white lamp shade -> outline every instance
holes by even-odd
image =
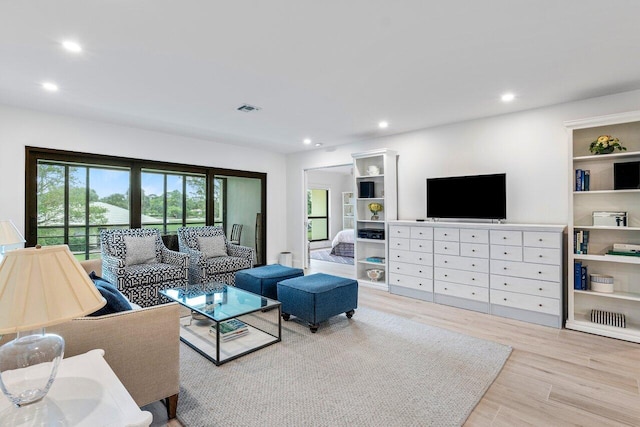
[[[60,323],[95,312],[107,303],[86,272],[70,251],[67,245],[18,249],[7,252],[0,266],[0,334],[37,329]]]
[[[2,220],[0,223],[0,246],[7,246],[22,243],[26,241],[12,222],[8,220]]]

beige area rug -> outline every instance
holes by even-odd
[[[282,341],[218,367],[181,342],[181,387],[177,417],[186,426],[449,426],[461,426],[499,373],[512,351],[508,346],[444,330],[366,308],[360,308],[350,320],[343,314],[321,324],[317,334],[312,334],[307,326],[293,318],[288,322],[283,322]]]

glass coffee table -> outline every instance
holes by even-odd
[[[205,287],[192,285],[185,289],[179,288],[163,290],[159,292],[169,299],[177,302],[190,310],[190,314],[180,317],[180,340],[211,361],[217,366],[281,341],[281,302],[221,283],[206,284]]]

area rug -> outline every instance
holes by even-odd
[[[353,265],[355,261],[350,257],[345,257],[333,255],[330,253],[331,249],[329,248],[327,249],[319,249],[311,251],[310,256],[311,259],[319,260],[329,262],[333,262],[342,264],[346,264]]]
[[[322,323],[317,333],[312,334],[307,325],[294,319],[283,323],[282,341],[218,367],[181,342],[181,386],[177,417],[186,426],[380,426],[384,425],[421,426],[461,426],[499,373],[512,351],[508,346],[452,332],[367,308],[359,308],[351,320],[342,314]]]

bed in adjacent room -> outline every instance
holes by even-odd
[[[344,229],[336,234],[332,242],[332,248],[330,253],[334,255],[354,258],[354,246],[355,236],[354,229]]]

